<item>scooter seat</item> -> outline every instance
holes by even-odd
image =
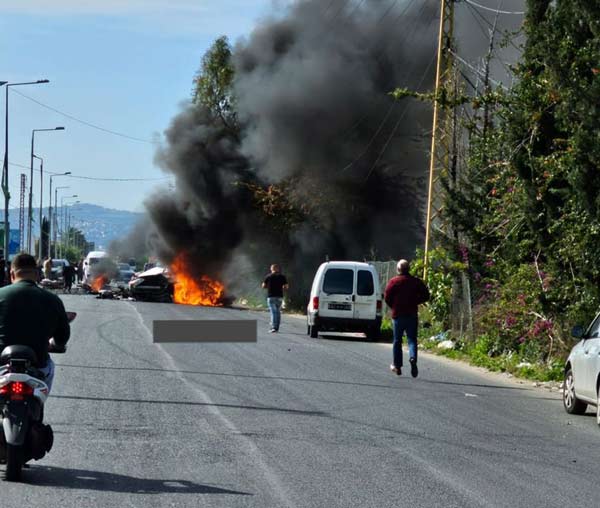
[[[0,356],[0,364],[5,365],[12,359],[24,360],[28,361],[32,364],[37,364],[37,358],[35,353],[33,349],[27,346],[23,345],[12,345],[4,348]]]

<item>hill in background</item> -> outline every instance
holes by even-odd
[[[145,215],[141,213],[106,208],[98,205],[80,203],[70,207],[71,217],[71,226],[81,230],[89,241],[94,242],[96,249],[101,250],[107,249],[112,240],[125,237],[131,230],[137,221]],[[18,209],[11,209],[9,218],[12,229],[18,229],[19,225]],[[34,208],[33,212],[34,218],[34,237],[38,237],[38,220],[39,208]],[[49,212],[44,206],[44,216]],[[60,214],[58,220],[60,221]]]

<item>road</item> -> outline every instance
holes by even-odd
[[[309,339],[304,320],[285,315],[280,334],[267,334],[267,313],[135,302],[98,300],[91,296],[63,296],[67,309],[78,313],[68,354],[54,357],[58,366],[53,393],[47,405],[47,420],[55,429],[55,446],[51,453],[25,471],[25,484],[2,483],[3,506],[10,507],[325,507],[533,507],[596,506],[599,490],[597,476],[600,432],[592,416],[574,417],[565,414],[557,394],[504,380],[451,361],[422,355],[418,380],[389,373],[390,345],[332,336]],[[153,319],[258,319],[259,336],[257,344],[153,344],[151,334]]]

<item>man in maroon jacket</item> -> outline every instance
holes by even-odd
[[[398,275],[389,281],[385,290],[384,298],[386,303],[392,310],[393,328],[393,362],[389,368],[398,375],[401,375],[401,368],[403,364],[402,349],[402,338],[405,332],[407,336],[411,369],[411,376],[418,377],[417,358],[418,305],[427,302],[430,297],[429,291],[423,281],[409,274],[410,265],[407,260],[401,259],[397,265]]]

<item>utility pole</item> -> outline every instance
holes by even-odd
[[[27,178],[26,174],[22,173],[20,181],[20,195],[19,222],[19,247],[20,251],[24,251],[25,229],[24,215],[25,209],[25,198],[27,182]]]
[[[439,103],[443,89],[447,91],[447,96],[451,96],[454,92],[454,60],[452,55],[454,24],[454,8],[455,0],[441,0],[436,73],[435,84],[435,94],[431,148],[428,192],[424,264],[424,277],[426,277],[428,266],[428,256],[431,245],[432,228],[444,229],[439,216],[443,208],[444,196],[440,179],[448,174],[451,157],[453,135],[452,130],[452,115],[446,115]]]

